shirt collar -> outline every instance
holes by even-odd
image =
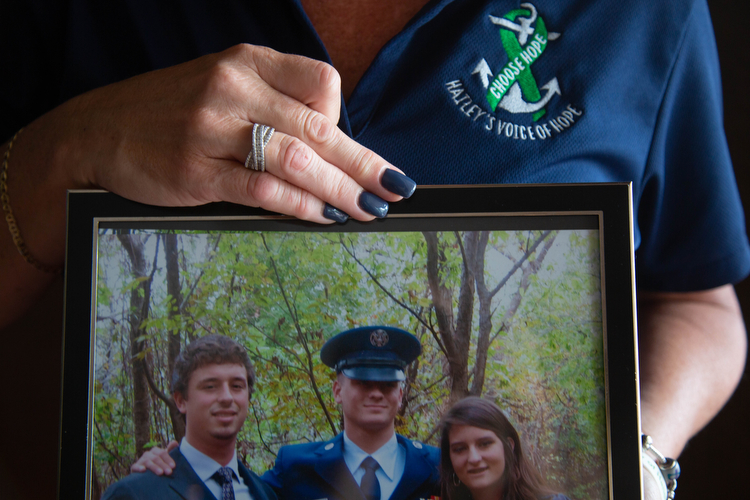
[[[361,463],[366,457],[371,456],[377,461],[381,469],[389,479],[393,479],[395,471],[397,452],[398,454],[398,442],[395,432],[391,437],[383,446],[370,455],[365,452],[348,437],[344,431],[344,459],[348,468],[353,471],[360,467]]]
[[[189,443],[184,436],[180,445],[180,451],[202,481],[205,482],[213,476],[213,474],[223,466],[213,459],[198,450]],[[231,461],[225,466],[232,470],[237,478],[240,478],[238,467],[237,455],[235,449]]]

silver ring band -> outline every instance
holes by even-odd
[[[266,164],[265,159],[265,149],[276,129],[271,127],[257,123],[253,125],[252,138],[252,145],[250,151],[247,156],[245,162],[245,167],[257,171],[264,172]]]

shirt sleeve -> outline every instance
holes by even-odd
[[[746,234],[744,217],[724,131],[720,73],[713,29],[705,0],[697,0],[689,17],[661,103],[639,200],[638,220],[642,241],[636,255],[636,274],[639,289],[658,291],[696,291],[738,282],[750,272],[750,251]]]

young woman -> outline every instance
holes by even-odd
[[[441,480],[442,500],[568,500],[566,496],[548,489],[539,473],[525,457],[517,432],[497,405],[481,398],[469,397],[458,402],[444,415],[441,424]]]

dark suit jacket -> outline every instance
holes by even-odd
[[[343,435],[340,434],[328,442],[285,446],[280,449],[273,469],[263,474],[262,479],[275,490],[280,500],[326,499],[333,500],[366,500],[343,459]],[[411,500],[439,495],[439,450],[434,447],[411,441],[398,434],[398,443],[406,449],[406,457],[404,473],[390,500]]]
[[[179,450],[177,447],[169,453],[176,463],[175,468],[170,476],[158,476],[150,472],[132,474],[110,486],[103,495],[102,500],[207,500],[217,500],[197,475]],[[239,471],[254,500],[276,500],[276,496],[272,489],[255,474],[247,469],[242,464],[238,463]]]

